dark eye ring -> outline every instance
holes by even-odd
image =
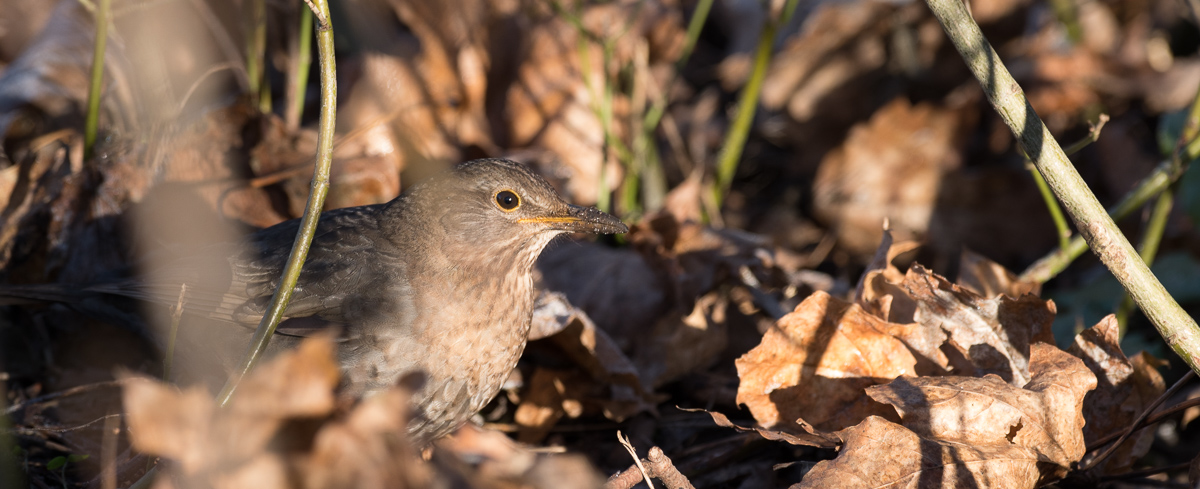
[[[521,202],[520,197],[514,192],[510,190],[501,190],[495,194],[495,200],[497,205],[504,211],[509,212],[514,210],[520,206]]]

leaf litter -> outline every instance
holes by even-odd
[[[512,156],[533,165],[577,204],[600,203],[608,191],[634,228],[622,243],[567,241],[547,251],[538,265],[541,292],[528,354],[478,422],[424,452],[403,441],[407,386],[359,402],[340,398],[328,343],[313,342],[262,367],[225,410],[201,387],[172,387],[149,379],[162,365],[134,332],[152,329],[131,304],[106,304],[101,318],[87,318],[61,307],[5,307],[1,345],[14,448],[34,484],[60,486],[62,474],[47,469],[53,457],[80,453],[63,473],[72,482],[98,484],[107,458],[124,488],[158,455],[163,487],[584,487],[629,486],[630,455],[610,435],[621,428],[652,469],[667,466],[699,487],[1034,487],[1123,475],[1165,459],[1196,462],[1194,436],[1195,422],[1141,427],[1092,473],[1076,471],[1159,397],[1173,371],[1149,353],[1126,354],[1115,318],[1077,317],[1072,342],[1055,346],[1050,329],[1059,308],[1012,272],[1050,250],[1057,236],[1006,132],[923,5],[865,0],[807,5],[779,40],[741,168],[722,210],[708,202],[711,162],[722,144],[766,6],[719,1],[689,61],[678,65],[692,4],[673,2],[533,2],[457,0],[448,2],[368,2],[345,13],[353,40],[338,62],[343,90],[329,208],[382,202],[436,169],[475,156]],[[297,216],[306,199],[315,132],[312,102],[299,126],[247,104],[235,25],[224,2],[149,5],[117,10],[101,122],[99,158],[85,159],[80,133],[91,44],[90,15],[77,1],[40,8],[18,3],[30,23],[0,34],[0,203],[0,276],[10,283],[87,282],[179,244],[215,241]],[[971,9],[1060,141],[1075,139],[1099,110],[1114,121],[1076,162],[1103,199],[1116,199],[1156,161],[1153,120],[1189,104],[1196,87],[1196,57],[1186,46],[1189,14],[1178,5],[1144,10],[1127,2],[1079,5],[1080,44],[1068,44],[1066,27],[1028,2],[974,2]],[[640,209],[620,197],[645,168],[629,162],[650,146],[661,169],[666,199],[639,189]],[[279,93],[290,49],[282,35],[269,38],[267,64]],[[669,101],[648,147],[634,144],[646,109],[658,97]],[[1055,292],[1078,289],[1099,272],[1085,261],[1045,287]],[[267,31],[282,33],[299,6],[273,5]],[[1193,239],[1193,217],[1177,217],[1169,230],[1174,247]],[[122,412],[124,427],[108,453],[100,422]],[[112,395],[112,366],[122,366],[123,406]],[[160,30],[181,28],[172,42]]]

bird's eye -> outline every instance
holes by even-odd
[[[514,192],[510,190],[503,190],[496,193],[495,200],[498,206],[503,210],[507,212],[512,211],[519,207],[521,202],[519,196]]]

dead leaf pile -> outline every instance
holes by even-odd
[[[339,378],[332,341],[323,337],[304,341],[296,351],[283,354],[250,374],[238,388],[229,405],[221,409],[202,387],[182,391],[142,376],[126,376],[124,398],[132,444],[138,451],[169,460],[155,487],[306,488],[387,488],[464,487],[511,487],[511,483],[534,487],[597,487],[597,476],[588,464],[575,456],[539,456],[518,447],[498,433],[467,429],[437,445],[433,462],[424,462],[406,438],[409,391],[399,386],[351,406],[338,403],[335,390]],[[574,478],[556,478],[546,475],[573,470]]]
[[[902,277],[890,261],[913,247],[908,243],[893,244],[886,230],[885,240],[860,284],[859,304],[845,302],[818,291],[767,331],[761,344],[736,361],[740,381],[737,398],[764,428],[786,432],[805,440],[831,432],[841,444],[837,458],[816,464],[799,487],[875,487],[892,485],[918,487],[1037,487],[1066,477],[1087,453],[1085,441],[1123,429],[1163,389],[1162,380],[1144,358],[1130,362],[1116,345],[1115,321],[1111,317],[1079,335],[1069,353],[1054,347],[1049,328],[1055,312],[1053,303],[1026,292],[1031,288],[991,262],[976,255],[967,256],[962,280],[992,294],[987,298],[966,287],[952,284],[916,264]],[[1127,441],[1105,470],[1125,470],[1147,450],[1145,435]],[[810,445],[787,437],[763,435],[769,438]]]

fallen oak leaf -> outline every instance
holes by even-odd
[[[908,487],[925,489],[986,487],[994,489],[1027,489],[1036,487],[1039,477],[1037,452],[1029,448],[1012,444],[977,446],[922,436],[904,427],[872,415],[859,424],[836,433],[844,444],[837,458],[817,463],[793,489],[837,487],[844,488]]]
[[[844,302],[820,291],[811,295],[767,331],[759,345],[735,361],[740,380],[736,402],[747,406],[758,422],[768,428],[795,423],[796,419],[803,419],[822,429],[835,429],[855,424],[867,416],[889,412],[866,397],[863,388],[913,373],[916,360],[902,341],[886,333],[886,322],[865,312],[860,306]]]
[[[991,374],[982,378],[953,376],[939,377],[901,378],[889,384],[867,388],[867,393],[877,401],[894,406],[900,415],[904,426],[923,437],[974,446],[1005,445],[1012,444],[1033,449],[1039,456],[1042,484],[1062,478],[1073,463],[1081,459],[1085,452],[1082,430],[1084,422],[1082,414],[1084,396],[1096,385],[1095,377],[1079,359],[1050,345],[1039,343],[1033,346],[1030,368],[1033,379],[1022,390]]]
[[[907,293],[917,304],[916,321],[929,327],[939,327],[949,335],[948,344],[956,350],[962,360],[953,366],[976,376],[993,373],[1018,386],[1024,386],[1029,380],[1029,347],[1034,342],[1054,343],[1050,328],[1056,311],[1053,301],[1045,301],[1029,294],[1013,300],[1004,295],[988,300],[971,291],[951,283],[915,263],[906,275],[903,286]]]
[[[1068,352],[1080,358],[1098,378],[1098,387],[1088,394],[1083,409],[1083,416],[1087,422],[1083,431],[1085,439],[1090,446],[1103,436],[1126,429],[1165,389],[1165,382],[1146,353],[1128,359],[1119,346],[1119,326],[1114,315],[1110,314],[1095,325],[1076,336]],[[1105,461],[1101,474],[1115,474],[1128,472],[1134,462],[1147,453],[1154,438],[1153,429],[1144,428],[1125,442]]]

